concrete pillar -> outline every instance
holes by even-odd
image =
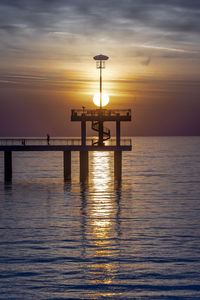
[[[122,170],[122,151],[114,151],[114,174],[115,180],[121,180]]]
[[[116,145],[119,146],[120,146],[120,121],[116,121]]]
[[[7,182],[11,182],[12,180],[12,152],[10,151],[4,151],[4,181]]]
[[[82,146],[85,146],[86,144],[86,121],[81,121],[81,136]]]
[[[64,175],[64,179],[65,181],[70,180],[71,180],[71,151],[63,151],[63,161]]]
[[[80,151],[80,181],[83,182],[87,181],[88,180],[89,166],[88,151]]]

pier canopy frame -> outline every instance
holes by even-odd
[[[103,119],[103,121],[131,121],[131,109],[120,109],[122,110],[116,109],[83,109],[85,110],[77,109],[72,109],[71,112],[71,121],[98,121]]]
[[[120,129],[120,125],[121,121],[131,121],[131,109],[117,110],[116,108],[115,110],[109,109],[87,109],[84,107],[85,108],[81,110],[79,109],[72,109],[71,114],[71,121],[77,121],[81,122],[81,129],[82,145],[84,146],[86,143],[86,122],[91,120],[92,124],[92,129],[98,131],[99,133],[99,137],[97,142],[99,146],[105,146],[105,141],[111,138],[110,131],[110,129],[104,127],[102,123],[110,121],[116,123],[116,145],[118,148],[121,144]],[[96,130],[96,125],[98,125]]]

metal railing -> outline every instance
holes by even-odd
[[[87,146],[98,146],[98,138],[96,137],[92,138],[87,138],[86,143]],[[121,138],[120,141],[120,146],[131,146],[132,144],[132,140],[129,138]],[[111,139],[104,141],[104,146],[116,146],[116,138],[111,138]]]
[[[73,117],[88,116],[94,117],[99,116],[100,112],[101,114],[101,116],[113,117],[114,116],[126,116],[130,117],[131,115],[131,109],[102,109],[101,111],[98,109],[90,110],[92,109],[87,109],[83,108],[85,109],[72,109],[71,114],[72,112],[71,116]]]
[[[19,145],[28,146],[32,146],[37,145],[35,146],[42,145],[81,145],[81,139],[79,138],[57,138],[53,137],[49,139],[49,141],[45,138],[40,137],[36,138],[30,138],[23,137],[19,138],[1,138],[0,141],[0,146],[21,146]]]
[[[54,137],[50,138],[49,143],[46,138],[29,138],[23,137],[21,138],[0,138],[0,146],[81,146],[81,138],[56,138]],[[94,146],[98,146],[98,137],[90,137],[86,139],[86,146]],[[131,139],[129,138],[121,138],[120,141],[120,145],[123,146],[131,146]],[[106,146],[116,146],[116,138],[112,138],[104,142],[105,147]]]

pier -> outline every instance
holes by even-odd
[[[88,153],[91,151],[113,151],[114,153],[124,151],[130,151],[132,147],[131,146],[131,139],[127,138],[121,138],[120,144],[118,147],[116,144],[116,138],[113,138],[108,141],[106,141],[104,146],[100,146],[96,143],[98,138],[85,138],[85,145],[82,144],[82,138],[50,138],[49,145],[46,138],[26,138],[0,138],[0,151],[4,151],[4,178],[5,182],[12,182],[12,166],[14,162],[13,152],[42,151],[59,151],[63,152],[63,172],[64,180],[71,180],[71,151],[80,151],[80,180],[83,181],[87,180],[89,173],[89,160]],[[119,162],[116,161],[113,168],[117,170]],[[114,176],[117,177],[117,172]]]
[[[88,180],[89,172],[89,151],[114,151],[114,178],[119,181],[121,180],[122,170],[122,151],[132,151],[131,139],[121,138],[121,122],[131,121],[131,109],[125,109],[121,110],[117,109],[105,109],[104,107],[109,102],[103,97],[102,88],[102,71],[105,67],[105,62],[109,58],[106,56],[101,54],[94,57],[97,67],[100,71],[100,86],[99,99],[98,98],[93,102],[100,108],[94,109],[86,109],[86,107],[82,107],[82,109],[71,109],[71,122],[80,122],[81,126],[81,138],[74,139],[66,138],[51,138],[48,134],[46,139],[42,138],[26,138],[0,139],[0,151],[4,151],[4,176],[5,182],[12,182],[12,152],[17,151],[63,151],[63,158],[64,180],[71,180],[71,151],[80,151],[80,181],[84,182]],[[104,126],[104,122],[115,122],[116,132],[116,138],[111,138],[111,134],[110,129]],[[87,122],[91,122],[91,128],[99,135],[93,138],[88,138],[86,130],[87,126]]]

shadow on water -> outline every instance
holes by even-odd
[[[113,176],[111,173],[111,169],[109,153],[97,152],[91,156],[91,180],[89,184],[81,184],[80,188],[81,200],[81,217],[82,247],[82,252],[81,254],[85,262],[83,268],[84,276],[83,278],[86,290],[88,287],[88,297],[94,298],[105,297],[115,297],[121,294],[112,289],[116,280],[115,276],[119,273],[120,265],[119,261],[120,251],[120,236],[121,234],[120,223],[121,182],[118,182],[113,185]]]
[[[2,186],[4,190],[3,196],[5,201],[5,203],[11,199],[13,198],[13,186],[11,182],[4,182],[4,185]]]
[[[7,192],[12,191],[12,182],[4,182],[4,190]]]
[[[72,187],[72,185],[71,180],[64,180],[64,192],[67,193],[65,192],[70,192]]]

